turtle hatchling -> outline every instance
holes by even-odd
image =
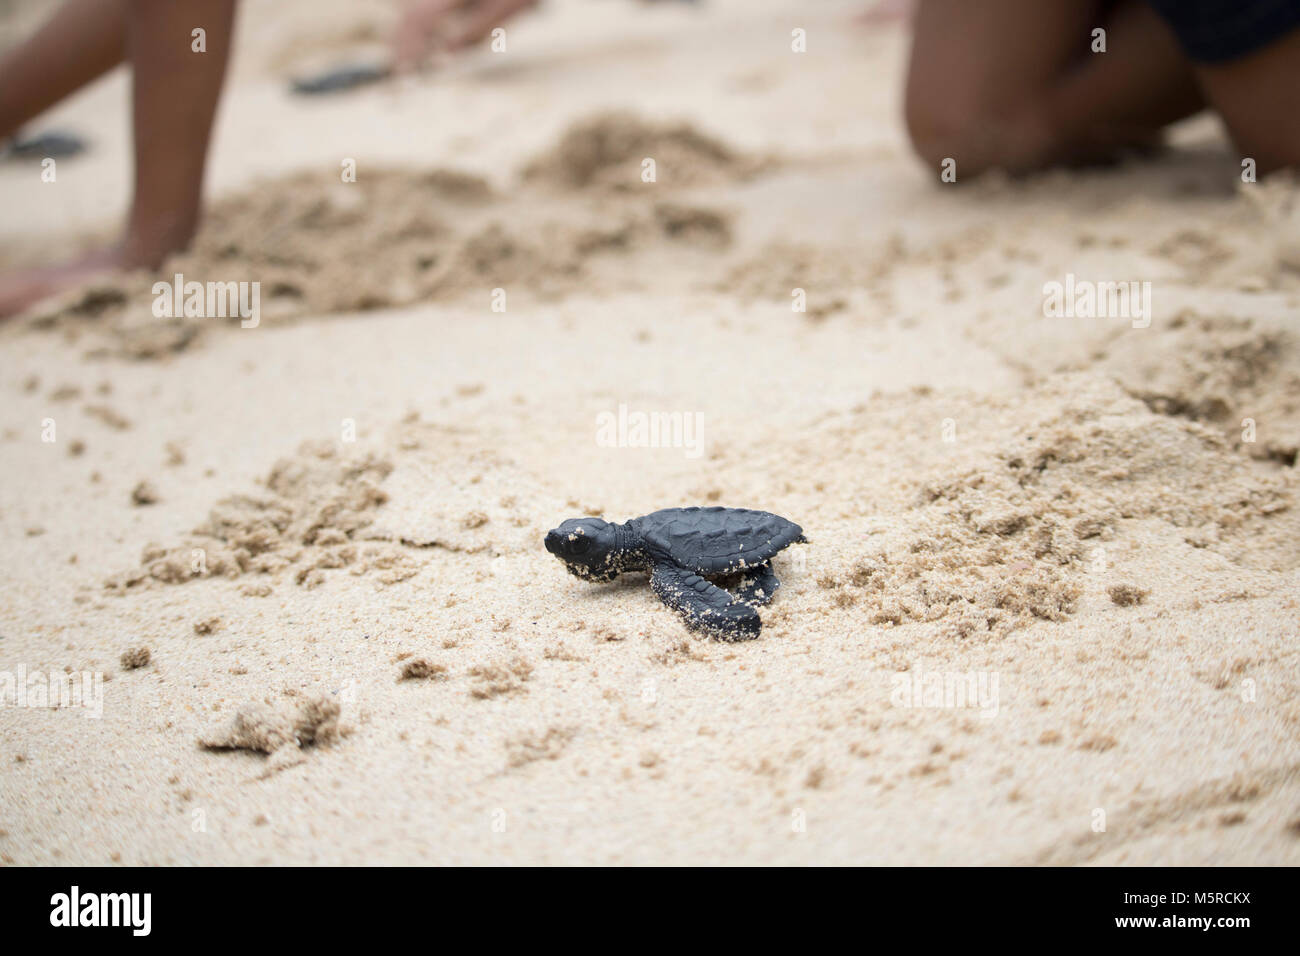
[[[619,524],[592,517],[569,519],[545,536],[545,547],[565,564],[570,573],[590,581],[607,582],[626,571],[650,571],[650,585],[663,602],[683,616],[687,626],[727,641],[756,639],[762,626],[757,607],[769,603],[780,584],[771,565],[772,557],[792,543],[807,541],[798,525],[780,516],[757,510],[717,507],[689,507],[660,510]],[[717,579],[726,579],[732,590],[714,584]]]

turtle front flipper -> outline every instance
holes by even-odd
[[[732,595],[691,571],[669,562],[660,562],[655,565],[651,577],[652,588],[664,603],[682,615],[688,627],[706,632],[718,639],[729,641],[749,640],[757,637],[761,628],[761,621],[756,610],[749,604],[733,599]]]
[[[780,583],[769,561],[764,563],[746,572],[737,587],[729,588],[738,600],[755,607],[770,604]]]

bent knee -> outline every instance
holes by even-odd
[[[962,145],[969,135],[965,119],[948,104],[931,99],[915,96],[909,92],[904,107],[905,128],[913,151],[926,166],[936,169],[948,160],[965,151]]]
[[[1050,137],[1032,105],[996,106],[958,95],[926,96],[909,89],[904,106],[905,125],[913,151],[930,168],[937,170],[954,162],[959,179],[974,176],[994,167],[1013,172],[1025,171],[1042,165],[1051,153]]]

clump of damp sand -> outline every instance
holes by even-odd
[[[127,670],[135,670],[148,666],[152,660],[152,654],[148,647],[138,646],[126,649],[121,655],[119,660],[122,667]]]
[[[301,702],[290,712],[264,704],[252,703],[240,708],[229,722],[199,738],[199,744],[206,749],[244,749],[267,754],[273,753],[282,747],[292,745],[302,748],[334,741],[346,733],[340,726],[341,709],[339,704],[326,697],[313,697]]]
[[[263,702],[253,702],[240,707],[232,718],[199,737],[199,747],[210,751],[245,750],[266,755],[269,759],[265,773],[273,773],[301,762],[303,750],[336,742],[352,732],[351,726],[344,721],[341,705],[327,696],[313,696],[300,701],[292,708],[275,707]]]

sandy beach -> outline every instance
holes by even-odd
[[[196,245],[157,273],[115,274],[0,325],[0,689],[95,675],[99,706],[4,699],[0,717],[0,861],[17,865],[446,864],[1300,864],[1300,335],[1300,185],[1281,178],[1248,185],[1217,121],[1204,116],[1177,127],[1168,152],[1112,167],[946,185],[911,154],[898,114],[907,38],[901,21],[859,22],[860,4],[735,0],[651,5],[555,0],[509,24],[507,52],[475,51],[437,71],[314,100],[289,95],[292,77],[374,56],[392,20],[391,4],[247,0],[208,171],[209,214]],[[541,545],[547,529],[584,514],[616,521],[687,504],[761,508],[798,522],[809,539],[774,559],[783,583],[754,642],[725,643],[688,631],[638,574],[601,586],[575,579]],[[0,163],[0,266],[49,261],[113,230],[130,200],[129,77],[119,71],[54,110],[37,128],[76,130],[91,146],[43,183],[39,161]],[[156,314],[155,281],[259,282],[259,320]],[[1045,315],[1045,287],[1065,283],[1150,283],[1145,316]],[[0,43],[21,36],[25,7],[6,20]],[[653,442],[633,427],[639,415],[666,425]],[[807,53],[791,51],[791,30],[807,30]]]

